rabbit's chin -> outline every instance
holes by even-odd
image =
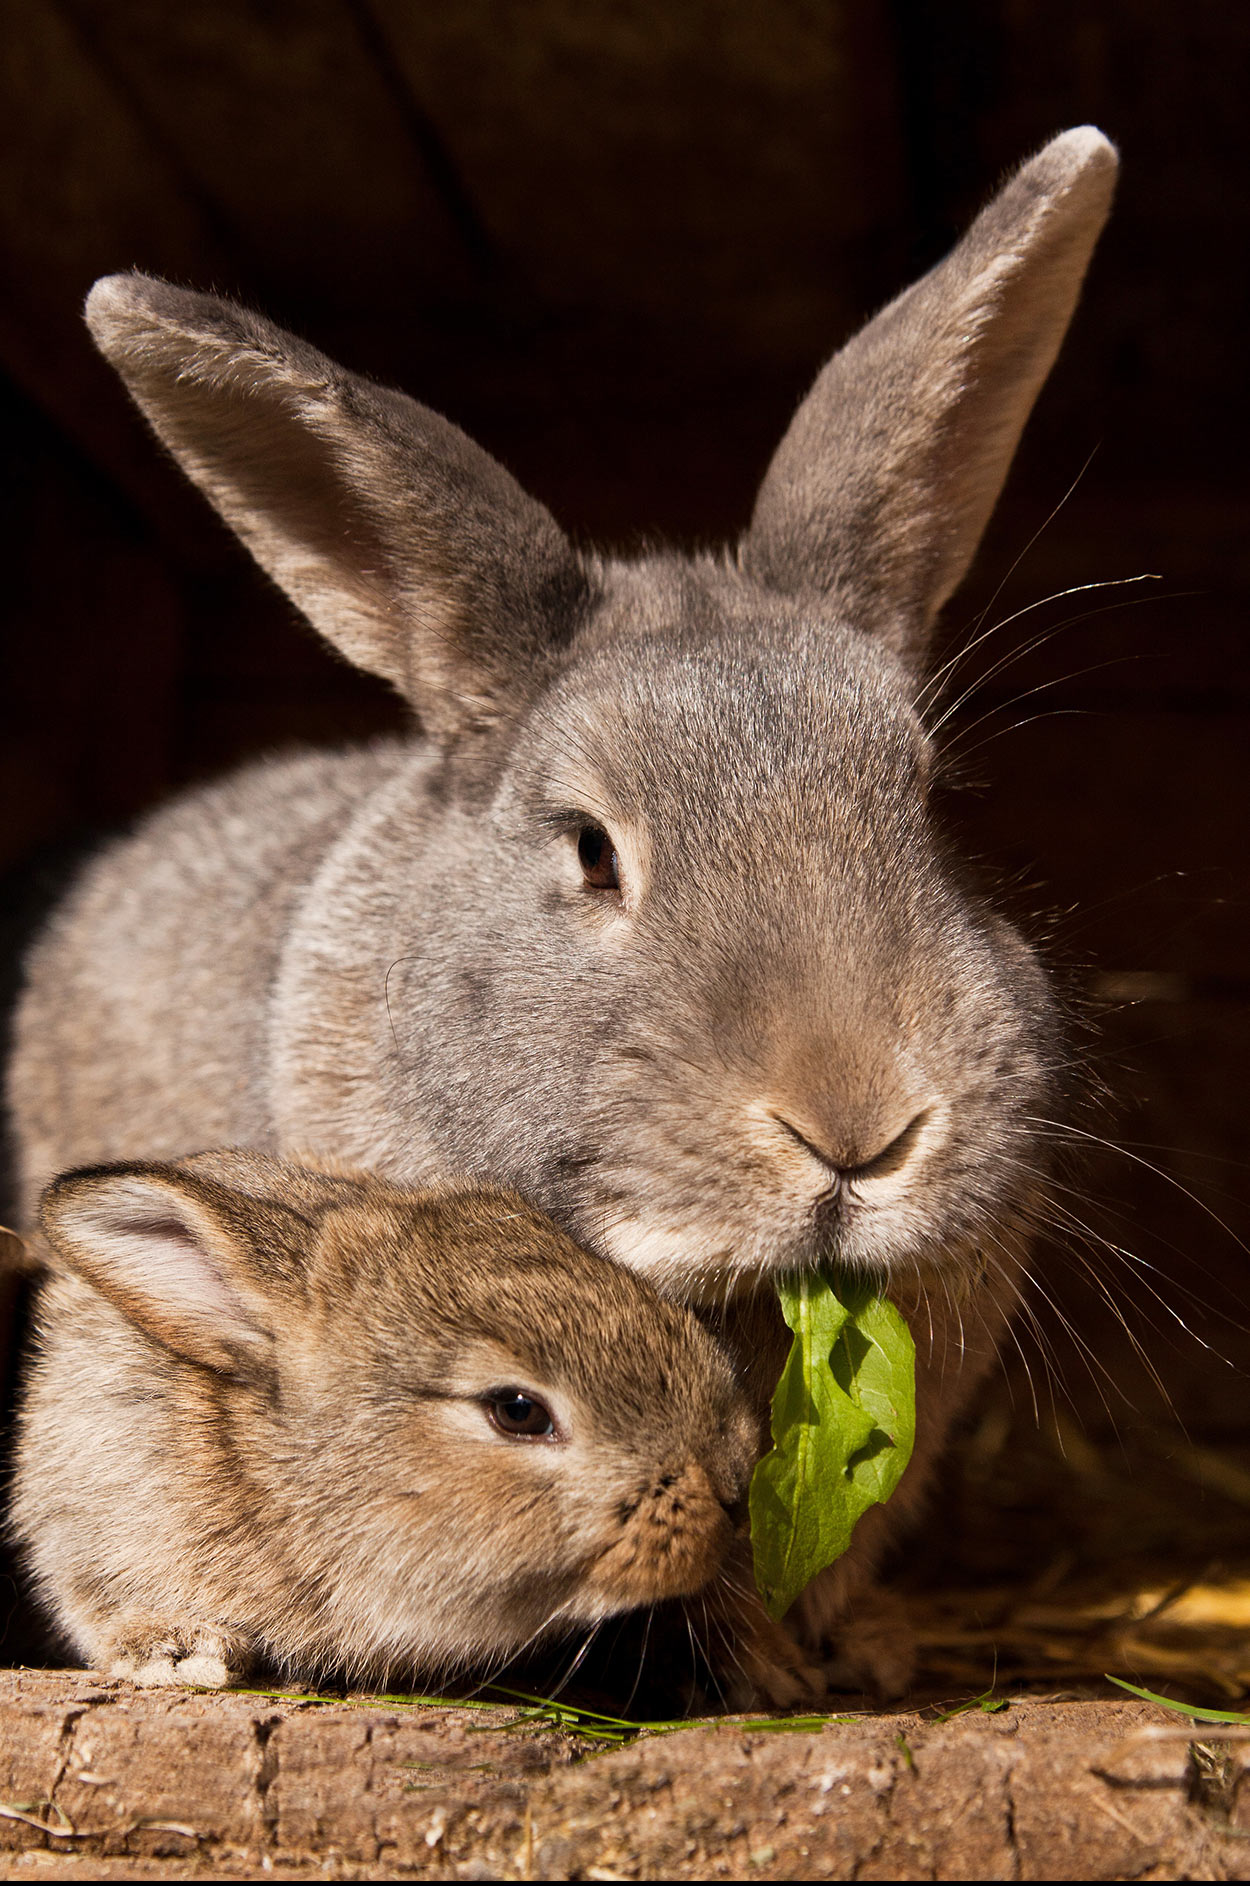
[[[989,1242],[1000,1256],[996,1268],[1017,1271],[1021,1239],[1010,1214],[984,1239],[961,1235],[943,1242],[900,1235],[898,1228],[854,1225],[833,1239],[805,1230],[791,1237],[749,1247],[636,1217],[620,1217],[600,1225],[600,1246],[615,1261],[639,1273],[664,1294],[700,1308],[716,1308],[751,1297],[785,1277],[836,1266],[869,1278],[897,1297],[940,1283],[946,1295],[960,1299],[972,1293],[986,1276],[985,1242]]]

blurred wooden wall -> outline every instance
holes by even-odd
[[[1250,1058],[1245,870],[1250,807],[1250,538],[1246,529],[1248,168],[1245,111],[1250,15],[1216,0],[999,0],[442,0],[8,0],[0,117],[0,458],[6,531],[0,865],[127,819],[178,784],[289,740],[333,740],[396,724],[392,700],[324,651],[160,455],[85,337],[78,309],[97,274],[130,266],[239,295],[361,370],[398,383],[466,426],[581,535],[627,545],[659,532],[699,542],[734,533],[794,402],[834,343],[945,248],[1006,168],[1060,127],[1093,119],[1122,144],[1125,177],[1115,220],[973,579],[949,612],[950,645],[985,606],[1004,617],[1069,587],[1157,571],[1159,582],[1071,596],[1022,616],[987,644],[983,689],[962,715],[975,787],[952,804],[968,844],[1014,878],[1073,986],[1104,1018],[1090,1061],[1119,1099],[1103,1123],[1139,1151],[1107,1155],[1082,1183],[1124,1243],[1161,1268],[1163,1297],[1247,1363],[1245,1252],[1207,1213],[1248,1234],[1244,1069]],[[1240,1381],[1183,1339],[1163,1365],[1194,1420],[1236,1426],[1247,1401]],[[1111,1321],[1097,1339],[1134,1394],[1145,1390]],[[1057,1254],[1055,1280],[1084,1327],[1103,1329]],[[1149,1309],[1145,1272],[1106,1257],[1127,1297]],[[1221,1315],[1204,1320],[1180,1299],[1195,1282]],[[1146,1175],[1136,1158],[1158,1161],[1185,1192]],[[1035,651],[1034,635],[1083,614]]]

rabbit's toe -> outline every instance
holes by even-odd
[[[735,1686],[739,1694],[731,1698],[731,1706],[737,1709],[766,1708],[783,1711],[809,1706],[824,1696],[827,1686],[824,1672],[794,1647],[787,1647],[781,1650],[757,1650],[744,1657],[745,1668]]]
[[[232,1667],[224,1655],[216,1655],[203,1651],[199,1652],[181,1660],[176,1666],[176,1680],[183,1685],[206,1689],[226,1688],[239,1681],[242,1671]]]
[[[831,1634],[824,1669],[830,1688],[837,1690],[861,1690],[881,1702],[895,1701],[906,1693],[914,1680],[918,1649],[905,1607],[893,1594],[875,1593],[870,1601],[862,1601]]]
[[[760,1604],[746,1617],[740,1613],[728,1667],[718,1671],[719,1682],[731,1710],[767,1709],[788,1710],[810,1705],[824,1696],[827,1686],[823,1670],[783,1626],[771,1621]]]
[[[114,1627],[98,1647],[95,1662],[110,1676],[128,1679],[141,1687],[191,1687],[218,1690],[239,1682],[247,1671],[250,1649],[242,1634],[226,1629],[190,1621],[175,1623],[131,1616]]]
[[[134,1658],[122,1656],[115,1659],[108,1667],[109,1676],[126,1678],[141,1687],[164,1687],[177,1686],[179,1681],[174,1660],[167,1656],[155,1656],[140,1662]]]

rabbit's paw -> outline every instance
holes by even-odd
[[[905,1603],[895,1594],[877,1591],[862,1595],[842,1619],[829,1631],[823,1668],[828,1686],[835,1691],[861,1690],[880,1702],[893,1702],[905,1694],[914,1680],[918,1647]]]
[[[251,1647],[245,1635],[231,1628],[189,1620],[173,1621],[158,1616],[129,1614],[102,1635],[93,1661],[109,1676],[126,1678],[142,1687],[178,1686],[211,1689],[227,1688],[242,1681],[251,1663]]]
[[[828,1685],[824,1672],[780,1625],[775,1625],[764,1615],[765,1628],[752,1632],[749,1638],[740,1638],[735,1646],[736,1668],[720,1678],[732,1710],[767,1708],[778,1710],[792,1710],[813,1704],[825,1695]]]
[[[711,1635],[717,1650],[713,1657],[715,1681],[730,1711],[766,1708],[788,1710],[810,1705],[824,1695],[827,1685],[822,1669],[784,1626],[771,1620],[757,1596],[725,1593],[715,1608],[718,1613]]]

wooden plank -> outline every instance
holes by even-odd
[[[78,1672],[26,1672],[0,1679],[0,1767],[10,1799],[36,1801],[33,1813],[0,1824],[10,1875],[79,1878],[518,1878],[567,1879],[1121,1878],[1141,1876],[1144,1854],[1156,1878],[1225,1878],[1236,1824],[1192,1809],[1193,1766],[1185,1734],[1151,1740],[1163,1715],[1134,1700],[1057,1702],[1013,1695],[1003,1714],[959,1713],[952,1718],[858,1710],[849,1720],[779,1722],[780,1735],[743,1719],[692,1723],[684,1733],[607,1748],[533,1724],[527,1734],[507,1734],[515,1709],[389,1708],[385,1703],[143,1691]],[[1228,1745],[1227,1784],[1235,1799],[1245,1751]]]

